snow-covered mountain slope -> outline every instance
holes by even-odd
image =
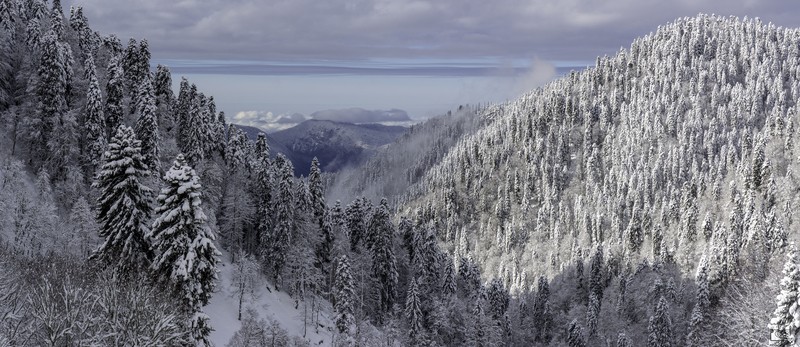
[[[377,124],[357,124],[338,122],[326,120],[308,120],[291,128],[272,133],[266,135],[272,153],[282,153],[291,160],[295,168],[295,174],[299,176],[307,176],[311,160],[317,157],[324,172],[334,172],[350,166],[361,164],[375,154],[378,148],[394,141],[409,129],[401,126],[388,126]],[[261,131],[256,128],[240,126],[253,141]]]
[[[482,262],[488,276],[502,276],[509,285],[539,273],[553,274],[599,245],[627,262],[667,255],[676,259],[687,274],[693,272],[703,253],[711,259],[713,274],[758,266],[747,260],[746,251],[738,249],[759,238],[769,252],[786,243],[796,225],[790,206],[797,204],[796,190],[800,185],[794,173],[800,169],[794,144],[800,94],[800,31],[751,20],[704,16],[682,19],[640,39],[613,57],[598,58],[596,67],[570,75],[509,102],[484,109],[480,129],[461,138],[405,192],[399,203],[400,212],[423,217],[441,226],[439,235],[457,257],[470,255]],[[364,166],[364,177],[380,175],[381,166]]]

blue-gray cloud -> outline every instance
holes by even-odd
[[[430,58],[445,59],[483,58],[504,59],[530,59],[535,56],[545,60],[592,60],[597,55],[612,54],[622,46],[628,46],[632,39],[654,30],[657,26],[683,16],[693,16],[700,12],[742,16],[757,16],[782,26],[800,27],[800,2],[788,0],[777,1],[733,0],[622,0],[604,1],[582,0],[410,0],[291,0],[178,0],[174,1],[140,0],[133,3],[126,0],[73,0],[64,3],[83,5],[92,27],[104,33],[116,33],[121,37],[149,38],[154,58],[316,62],[337,59],[355,61],[395,58],[406,59]]]

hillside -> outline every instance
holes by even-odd
[[[321,162],[321,169],[326,172],[336,172],[345,168],[356,166],[371,158],[380,147],[392,142],[409,129],[401,126],[387,126],[379,124],[356,124],[323,120],[307,120],[293,127],[265,135],[271,152],[275,154],[280,153],[286,156],[293,164],[295,168],[295,174],[299,176],[307,176],[309,172],[308,165],[315,156]],[[258,128],[236,125],[245,131],[249,139],[255,141],[260,130]]]
[[[768,275],[779,275],[787,243],[798,239],[791,206],[797,204],[797,156],[793,142],[797,135],[798,66],[800,34],[797,29],[778,28],[759,21],[704,16],[682,19],[638,40],[615,56],[598,58],[596,67],[577,72],[512,101],[483,109],[475,134],[464,134],[418,180],[406,178],[411,188],[397,195],[399,214],[416,215],[439,226],[438,237],[455,258],[468,256],[480,263],[485,276],[502,278],[507,287],[525,292],[532,278],[544,274],[551,279],[599,249],[619,267],[607,269],[615,277],[640,264],[674,262],[682,276],[676,283],[692,279],[703,261],[707,261],[713,301],[723,300],[728,286],[737,283],[735,292],[761,284]],[[771,302],[760,302],[761,312],[748,312],[765,327],[771,310]],[[366,165],[362,177],[389,177],[379,165]],[[363,181],[362,193],[382,187],[382,179]],[[403,156],[403,148],[392,145],[380,157]],[[674,323],[691,317],[691,309],[672,316]],[[728,314],[725,307],[717,307],[719,315]],[[693,290],[684,283],[678,291]],[[738,335],[733,327],[721,330]]]

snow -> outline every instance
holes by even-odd
[[[215,292],[208,304],[202,309],[210,318],[211,327],[215,330],[210,333],[210,341],[217,347],[225,347],[235,332],[241,328],[241,322],[237,320],[238,312],[238,297],[234,295],[235,290],[231,284],[235,266],[231,264],[229,255],[226,251],[223,260],[218,264],[219,274],[219,282]],[[254,307],[261,318],[276,320],[290,337],[297,336],[302,337],[304,328],[303,317],[303,302],[300,302],[297,309],[295,309],[295,300],[285,292],[276,290],[268,280],[263,281],[271,291],[267,290],[265,286],[259,287],[255,300],[245,301],[242,308],[243,314],[247,307]],[[323,302],[320,314],[318,331],[314,329],[313,323],[309,322],[305,339],[313,346],[331,346],[333,333],[335,326],[333,320],[334,312],[329,302]],[[311,305],[309,302],[309,313]]]

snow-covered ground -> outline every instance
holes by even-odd
[[[242,323],[237,319],[238,313],[238,298],[233,293],[231,282],[234,266],[228,261],[229,257],[225,253],[219,272],[220,281],[216,292],[203,311],[210,316],[210,321],[214,330],[209,337],[215,347],[224,347],[229,341],[236,331],[240,329]],[[261,318],[274,319],[287,331],[289,336],[296,336],[303,337],[304,330],[303,309],[302,301],[295,310],[295,301],[285,291],[276,291],[270,282],[264,281],[265,285],[260,286],[255,300],[251,299],[243,304],[243,317],[246,307],[255,308]],[[322,308],[320,313],[318,330],[309,320],[304,339],[308,341],[311,346],[331,346],[334,326],[331,317],[332,309],[330,303],[322,300]],[[270,287],[271,293],[266,287]],[[311,306],[309,302],[309,312]]]

